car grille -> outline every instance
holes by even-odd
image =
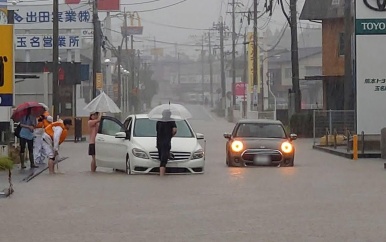
[[[172,151],[170,152],[174,155],[174,159],[170,160],[171,162],[174,161],[182,161],[191,159],[191,153],[189,152],[180,152]],[[159,151],[149,152],[151,159],[158,160],[159,160],[158,152]]]
[[[277,150],[265,149],[249,149],[245,151],[244,152],[242,155],[242,159],[246,161],[253,161],[255,155],[267,155],[271,157],[271,161],[281,161],[283,157],[281,152]]]

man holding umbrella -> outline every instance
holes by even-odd
[[[26,102],[17,106],[17,107],[13,112],[11,119],[15,122],[19,122],[19,124],[15,130],[15,135],[20,141],[20,156],[21,168],[24,169],[27,167],[24,164],[25,158],[24,153],[25,155],[25,149],[28,145],[30,164],[31,168],[37,168],[34,162],[33,146],[34,138],[34,130],[36,126],[36,117],[37,117],[44,113],[45,109],[42,105],[36,102]]]
[[[20,138],[20,156],[21,168],[24,169],[27,167],[24,165],[25,157],[25,149],[27,145],[28,147],[31,170],[33,168],[37,168],[39,167],[35,165],[34,160],[34,154],[33,149],[34,145],[34,131],[36,124],[36,117],[32,116],[31,112],[32,108],[28,108],[25,116],[20,120],[20,124],[21,128],[19,136]]]
[[[171,140],[173,136],[177,133],[177,129],[176,122],[174,121],[170,121],[171,119],[171,112],[169,109],[165,109],[162,113],[162,120],[161,120],[156,123],[157,139],[157,145],[158,153],[160,161],[160,176],[164,176],[165,174],[166,169],[166,165],[170,156],[171,144]]]

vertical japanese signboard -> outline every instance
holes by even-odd
[[[366,134],[380,134],[381,129],[386,126],[386,78],[385,57],[386,48],[385,44],[386,40],[386,2],[378,0],[356,0],[356,8],[355,35],[356,43],[356,85],[357,107],[357,132],[363,132]]]
[[[248,91],[249,93],[253,92],[253,84],[254,86],[253,77],[254,61],[253,54],[254,50],[253,33],[251,32],[249,32],[247,36],[248,42]]]
[[[254,52],[255,50],[253,33],[249,32],[247,36],[248,42],[248,92],[252,93],[254,89],[254,86],[257,86],[257,89],[259,93],[261,83],[260,80],[260,70],[259,51],[259,47],[257,50],[257,77],[256,84],[254,81],[254,56]]]
[[[0,106],[13,106],[13,95],[14,73],[14,49],[13,40],[14,32],[13,25],[0,25],[0,34],[1,32],[0,44],[1,48],[0,49]]]
[[[103,74],[101,73],[96,73],[96,89],[101,90],[103,89]]]

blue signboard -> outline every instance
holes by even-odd
[[[0,94],[0,106],[13,106],[13,94]]]

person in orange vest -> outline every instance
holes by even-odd
[[[45,112],[45,113],[38,117],[37,122],[38,120],[37,125],[35,129],[34,130],[34,137],[35,135],[34,142],[34,158],[36,163],[39,164],[44,164],[44,162],[46,155],[43,150],[43,140],[42,135],[44,134],[45,128],[49,126],[53,121],[53,119],[50,115],[48,111]]]
[[[49,159],[48,162],[49,173],[51,174],[55,174],[54,168],[55,158],[58,154],[60,144],[62,144],[67,137],[68,130],[69,130],[72,125],[72,120],[70,119],[65,119],[62,121],[58,121],[54,122],[47,127],[46,126],[45,131],[43,135],[43,148]]]

